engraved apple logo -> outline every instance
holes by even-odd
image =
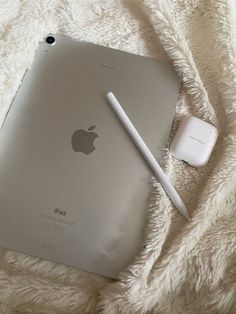
[[[99,136],[94,132],[92,132],[96,127],[96,125],[92,125],[94,126],[89,127],[87,131],[83,129],[79,129],[74,132],[72,136],[71,141],[72,147],[75,152],[81,152],[87,155],[91,154],[95,149],[94,143],[95,139]]]

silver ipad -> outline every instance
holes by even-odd
[[[114,278],[130,264],[142,246],[143,232],[147,210],[150,172],[143,160],[107,102],[105,96],[108,91],[113,91],[122,104],[129,117],[155,156],[159,157],[168,137],[174,113],[179,90],[179,82],[175,73],[171,66],[151,59],[96,45],[71,39],[60,35],[47,37],[37,50],[32,68],[26,72],[0,132],[0,246]]]

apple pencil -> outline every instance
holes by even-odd
[[[158,180],[172,201],[175,206],[183,216],[187,219],[189,219],[189,214],[187,209],[183,201],[168,178],[147,146],[130,120],[120,104],[115,96],[112,92],[108,92],[106,96],[109,103],[119,119],[125,129],[146,161],[152,170]]]

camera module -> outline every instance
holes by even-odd
[[[54,37],[52,36],[48,36],[46,39],[47,44],[52,45],[54,45],[56,41]]]

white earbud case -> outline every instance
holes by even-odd
[[[218,136],[218,132],[216,128],[212,125],[206,122],[195,117],[192,116],[187,118],[183,119],[178,129],[170,146],[170,150],[173,155],[177,158],[184,161],[193,166],[198,167],[204,166],[208,161],[215,145]]]

